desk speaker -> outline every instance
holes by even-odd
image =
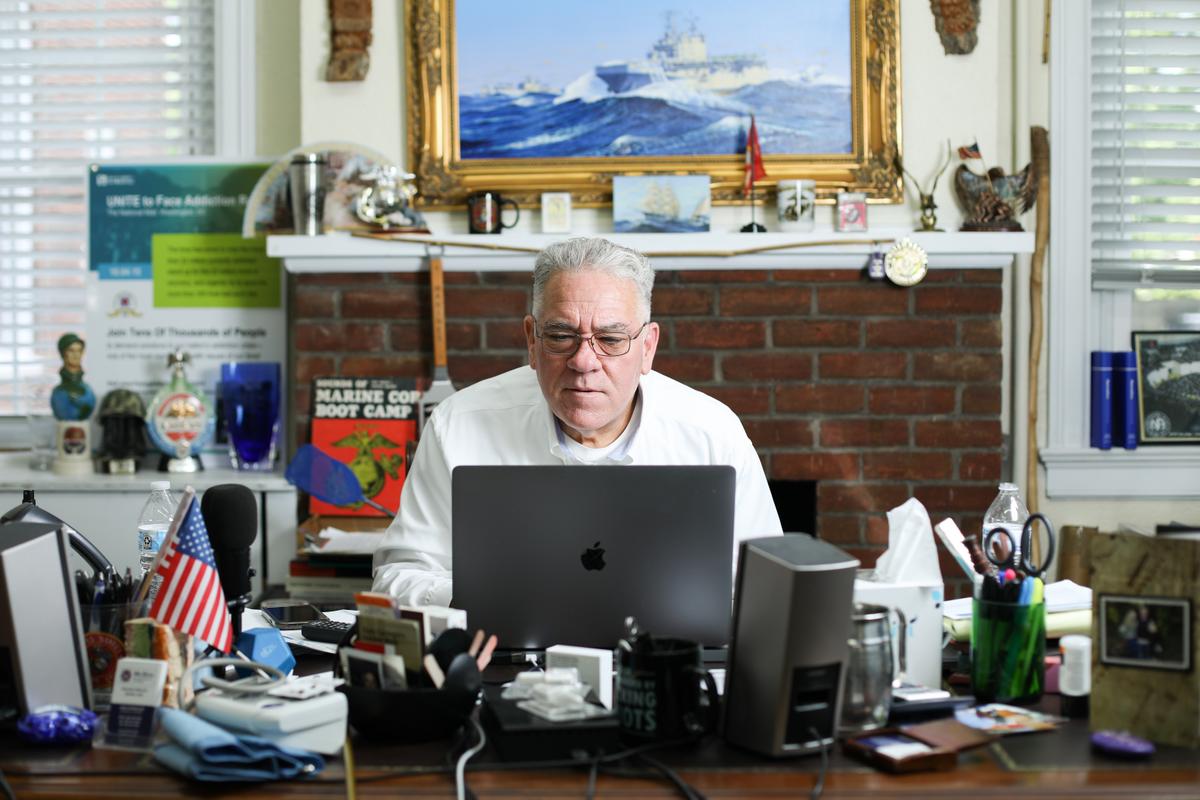
[[[68,560],[69,542],[66,526],[59,524],[12,522],[0,526],[0,716],[23,714],[43,705],[59,704],[91,708],[90,678],[79,609]]]
[[[834,546],[802,533],[746,540],[740,546],[734,605],[733,629],[725,693],[724,737],[732,744],[774,757],[813,754],[834,742],[840,711],[841,691],[848,651],[854,578],[858,560]]]

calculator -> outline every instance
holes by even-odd
[[[305,624],[301,629],[302,636],[307,639],[320,642],[337,644],[341,642],[345,635],[352,627],[352,623],[335,621],[328,619],[322,619]]]

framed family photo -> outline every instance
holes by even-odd
[[[1135,331],[1132,335],[1132,347],[1136,355],[1140,421],[1139,440],[1141,444],[1186,443],[1200,442],[1200,331]]]
[[[1182,671],[1188,671],[1192,668],[1191,609],[1190,601],[1185,598],[1173,598],[1100,595],[1099,626],[1101,638],[1099,658],[1102,663],[1110,665]]]
[[[751,13],[734,3],[699,0],[681,6],[661,0],[614,0],[601,4],[531,0],[509,5],[472,0],[406,0],[407,135],[411,169],[417,174],[421,203],[435,207],[457,206],[476,190],[497,190],[523,204],[536,204],[542,192],[569,191],[576,206],[609,205],[613,176],[631,174],[709,174],[713,203],[745,202],[741,192],[745,146],[752,115],[755,119],[770,184],[779,179],[814,179],[821,198],[845,189],[864,192],[873,200],[899,201],[901,185],[894,161],[899,152],[898,0],[763,0]]]

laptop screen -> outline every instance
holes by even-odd
[[[502,649],[540,649],[557,644],[612,648],[623,635],[625,617],[636,617],[641,631],[696,640],[708,648],[728,644],[731,609],[735,475],[731,466],[575,466],[459,466],[452,474],[452,534],[453,606],[467,610],[469,626],[497,634]]]

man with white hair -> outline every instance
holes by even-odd
[[[737,416],[724,404],[651,369],[661,331],[650,315],[654,272],[644,255],[601,238],[575,238],[549,246],[538,255],[534,268],[532,312],[523,320],[531,368],[521,367],[468,387],[438,405],[427,422],[401,496],[399,512],[374,556],[374,588],[410,605],[449,605],[451,598],[451,471],[458,465],[637,464],[648,465],[731,465],[736,472],[734,541],[783,533],[760,461]]]

